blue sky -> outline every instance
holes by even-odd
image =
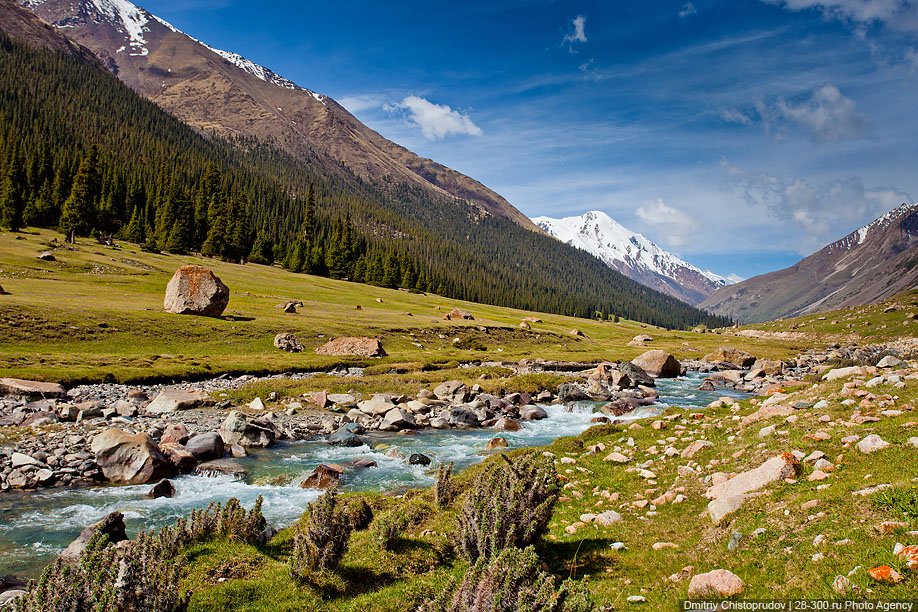
[[[624,1],[306,2],[221,0],[147,0],[143,6],[210,45],[239,53],[310,89],[332,96],[382,135],[482,181],[529,215],[569,216],[597,208],[703,268],[746,277],[783,267],[918,194],[918,5],[909,0],[766,0]]]

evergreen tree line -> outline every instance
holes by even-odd
[[[383,286],[409,288],[454,298],[577,316],[618,315],[672,328],[704,323],[715,327],[727,322],[629,280],[590,255],[495,216],[482,215],[479,209],[461,200],[433,197],[418,186],[390,183],[375,185],[362,181],[331,161],[294,158],[266,144],[243,138],[232,141],[194,131],[102,70],[61,54],[24,45],[0,32],[0,227],[15,230],[28,226],[55,228],[69,238],[111,236],[143,245],[150,250],[183,253],[196,252],[234,262],[280,263],[290,270]]]

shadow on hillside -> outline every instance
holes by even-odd
[[[566,577],[576,578],[585,574],[594,574],[601,573],[614,563],[608,557],[610,541],[605,539],[587,538],[579,541],[561,542],[543,542],[540,546],[540,557],[547,562],[553,573]]]

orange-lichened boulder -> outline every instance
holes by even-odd
[[[230,295],[230,290],[211,270],[199,266],[189,265],[178,269],[168,284],[164,301],[164,307],[166,311],[178,314],[190,314],[215,317],[219,317],[227,306]]]

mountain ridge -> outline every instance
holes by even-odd
[[[581,215],[558,219],[545,216],[536,217],[532,219],[542,229],[561,241],[591,253],[608,265],[631,279],[693,305],[699,304],[717,289],[732,283],[729,279],[700,269],[663,249],[642,235],[625,227],[601,211],[589,211]]]
[[[332,98],[313,92],[234,52],[220,50],[203,43],[128,0],[25,0],[21,4],[54,26],[66,28],[69,37],[92,50],[109,69],[133,89],[197,129],[226,136],[250,136],[272,144],[294,155],[321,160],[330,167],[342,166],[362,180],[384,185],[396,180],[415,185],[438,197],[449,197],[471,202],[482,214],[504,217],[532,231],[541,232],[531,221],[504,198],[477,181],[443,165],[416,154],[365,126]]]
[[[719,290],[698,306],[722,316],[729,316],[742,323],[756,323],[771,319],[791,317],[834,309],[875,303],[918,284],[918,203],[905,203],[806,257],[791,267],[755,277]]]

